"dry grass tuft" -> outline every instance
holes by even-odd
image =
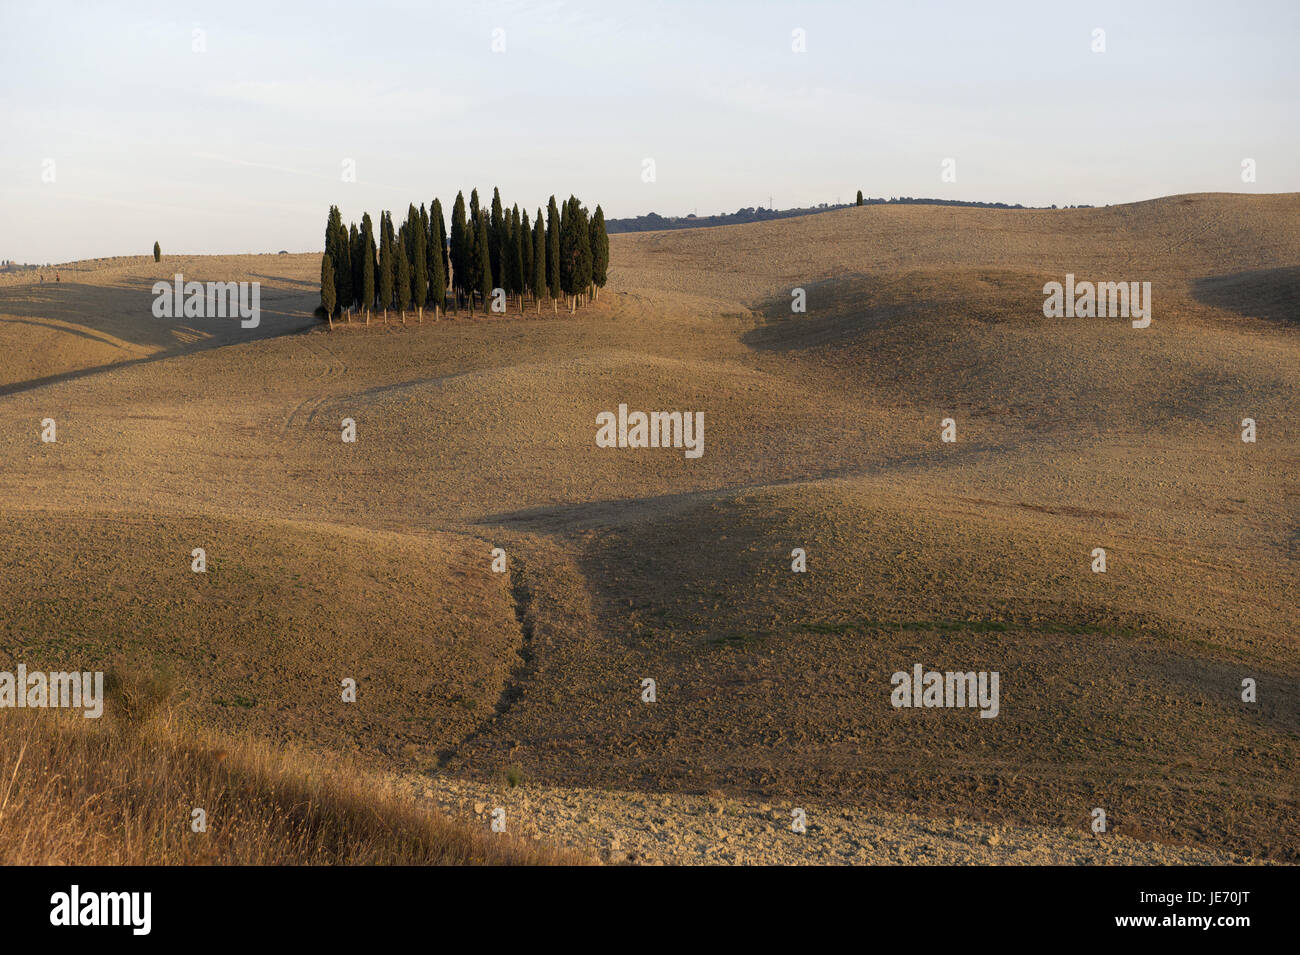
[[[10,713],[0,737],[0,864],[172,865],[181,864],[329,865],[342,864],[576,864],[583,860],[569,853],[531,845],[510,836],[476,832],[431,813],[375,777],[335,759],[279,751],[263,743],[228,739],[184,728],[171,717],[162,718],[167,700],[137,695],[129,717],[117,706],[117,718],[96,720],[50,711]],[[192,811],[206,811],[207,832],[191,831]],[[142,721],[141,699],[150,700],[157,719]]]

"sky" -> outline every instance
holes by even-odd
[[[457,190],[500,188],[505,201],[531,209],[572,193],[612,218],[648,213],[706,215],[763,205],[785,208],[852,200],[855,195],[933,197],[1042,205],[1113,204],[1187,192],[1300,192],[1300,3],[1290,0],[1221,3],[1093,2],[669,2],[397,3],[367,2],[72,3],[0,1],[0,258],[37,263],[148,253],[156,239],[168,253],[319,251],[329,205],[338,204],[346,221],[441,198],[448,214]],[[1255,182],[1241,177],[1247,159],[1254,161]]]

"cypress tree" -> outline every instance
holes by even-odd
[[[361,274],[362,278],[361,287],[361,301],[368,314],[375,305],[376,295],[376,254],[373,230],[373,223],[369,214],[365,213],[362,220],[361,235]]]
[[[341,298],[344,260],[343,251],[340,247],[341,237],[345,235],[342,224],[340,211],[337,206],[331,205],[328,213],[324,248],[325,254],[331,258],[331,272],[334,277],[336,292],[335,298],[337,303]]]
[[[427,215],[422,217],[412,203],[408,213],[407,233],[410,245],[410,301],[415,307],[422,308],[425,303],[428,291],[427,252],[427,237],[426,233]]]
[[[543,221],[542,211],[539,207],[533,230],[533,254],[532,276],[533,292],[539,315],[541,298],[549,292],[547,277],[547,252],[546,233]]]
[[[574,219],[572,201],[566,201],[561,204],[560,223],[560,262],[559,267],[561,291],[567,296],[574,293],[574,267],[577,251],[576,239],[573,228]]]
[[[395,293],[395,280],[396,274],[392,243],[388,226],[387,213],[381,211],[379,258],[379,307],[386,312],[393,304]]]
[[[392,211],[384,212],[383,227],[388,240],[389,252],[389,279],[392,284],[393,293],[386,307],[393,307],[396,303],[396,287],[397,257],[399,249],[392,213]]]
[[[429,275],[428,298],[434,309],[434,319],[438,319],[438,310],[444,306],[447,288],[447,281],[444,265],[444,256],[437,246],[429,248]],[[439,213],[431,219],[430,230],[433,235],[434,243],[441,244],[441,239],[439,233],[441,213],[435,200],[435,208]]]
[[[505,290],[507,297],[507,302],[514,291],[514,279],[511,266],[511,256],[509,250],[512,239],[510,213],[504,210],[503,220],[495,240],[496,248],[494,252],[496,264],[494,272],[495,286]],[[489,225],[489,233],[491,236],[492,230]]]
[[[153,249],[154,262],[160,262],[161,258],[161,251],[159,242],[155,241]]]
[[[438,251],[438,223],[433,221],[433,217],[424,213],[424,205],[420,205],[420,223],[424,228],[424,273],[429,280],[429,285],[425,289],[425,304],[433,305],[433,317],[438,318],[438,309],[443,304],[437,297],[438,274],[442,269],[442,253]]]
[[[332,260],[328,254],[323,254],[321,262],[321,306],[327,317],[332,319],[336,305],[336,286]]]
[[[593,277],[593,260],[588,212],[575,197],[571,196],[569,201],[571,205],[571,229],[573,234],[574,256],[571,279],[575,298],[574,306],[577,307],[577,296],[586,296],[590,293]]]
[[[480,216],[474,250],[475,267],[477,291],[483,295],[483,307],[486,314],[493,289],[490,258],[490,242],[488,232],[488,226],[485,217]]]
[[[467,288],[468,263],[467,259],[468,243],[465,200],[459,191],[453,208],[449,250],[452,272],[450,277],[452,286],[456,291],[457,305],[459,305],[460,293]]]
[[[509,291],[509,265],[506,247],[508,226],[503,220],[503,209],[498,188],[494,187],[491,209],[491,219],[489,224],[490,254],[496,286]]]
[[[506,252],[509,258],[509,276],[511,284],[511,291],[519,297],[519,304],[522,309],[522,296],[525,282],[522,257],[521,220],[518,206],[514,205],[509,218],[508,239]]]
[[[361,238],[357,227],[354,223],[350,225],[349,236],[351,276],[351,296],[347,304],[351,306],[359,303],[362,297],[362,269]]]
[[[325,242],[325,252],[333,258],[334,246],[338,232],[338,228],[341,224],[341,215],[337,205],[331,205],[328,214],[324,240]]]
[[[336,302],[340,310],[351,300],[351,249],[347,230],[340,220],[335,244],[336,256],[334,263],[336,288]]]
[[[329,210],[329,218],[325,222],[325,254],[330,257],[330,265],[336,276],[338,273],[338,266],[342,263],[339,259],[338,236],[343,232],[343,216],[339,212],[337,205],[330,205]],[[338,285],[337,278],[334,286]]]
[[[436,225],[438,232],[437,246],[440,250],[443,263],[443,270],[444,281],[450,281],[450,269],[447,231],[440,199],[434,198],[430,211],[431,229]]]
[[[409,260],[402,250],[403,242],[398,242],[397,247],[397,253],[395,257],[395,286],[396,304],[401,314],[403,323],[405,323],[405,311],[411,307],[412,295],[411,264]],[[402,231],[406,231],[405,225]]]
[[[547,273],[549,284],[548,289],[554,306],[562,291],[562,284],[560,270],[560,214],[553,194],[549,201],[547,217]]]
[[[603,211],[598,203],[590,228],[590,239],[592,259],[592,281],[598,292],[606,284],[609,258],[609,247]]]
[[[864,199],[862,191],[858,189],[856,197],[856,205],[860,207],[864,204]]]
[[[518,235],[520,251],[521,271],[521,284],[525,292],[532,288],[533,276],[532,260],[533,236],[528,213],[524,209],[521,220],[521,230]]]

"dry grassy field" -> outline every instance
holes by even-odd
[[[1169,860],[1300,861],[1300,338],[1300,195],[1199,194],[1106,208],[1045,211],[875,205],[756,225],[611,236],[610,285],[574,316],[549,312],[326,328],[317,320],[319,255],[119,257],[0,280],[0,668],[164,670],[174,676],[176,716],[194,737],[170,735],[177,772],[213,773],[194,748],[210,734],[292,760],[296,779],[343,759],[379,780],[418,781],[392,810],[418,847],[345,857],[324,836],[283,856],[294,861],[537,861],[466,840],[431,850],[417,813],[448,785],[689,800],[737,806],[809,807],[808,851],[855,812],[938,839],[972,825],[1070,834],[1051,861],[1072,861],[1111,837]],[[262,282],[262,324],[153,317],[151,285],[179,271],[188,279]],[[892,707],[890,675],[913,667],[1001,673],[1000,713]],[[1137,330],[1123,318],[1044,318],[1043,284],[1077,279],[1152,283],[1152,324]],[[597,448],[596,415],[618,408],[704,412],[705,450]],[[106,813],[38,859],[273,861],[274,852],[208,856],[181,843],[138,852]],[[542,827],[535,842],[618,859],[578,814]],[[16,774],[36,794],[52,747],[130,746],[115,737],[71,743],[46,727]],[[36,825],[37,798],[0,808],[0,835]],[[23,730],[3,715],[0,787],[14,770]],[[456,839],[483,838],[483,808],[469,808]],[[788,815],[771,823],[771,859],[788,851]],[[991,842],[968,860],[1018,862]],[[353,792],[321,798],[348,819]],[[357,679],[357,702],[340,701],[342,678]],[[739,862],[769,859],[761,836]],[[506,549],[508,573],[491,572],[494,547]],[[791,572],[792,549],[807,551],[807,573]],[[657,703],[641,702],[642,679],[657,681]],[[190,572],[195,547],[206,549],[207,573]],[[1097,807],[1107,812],[1106,836],[1089,828]],[[340,441],[342,419],[356,421],[356,443]],[[57,442],[40,440],[44,418],[56,419]],[[794,288],[806,291],[807,312],[790,311]],[[1257,421],[1257,442],[1240,440],[1246,417]],[[940,440],[944,418],[956,421],[957,442]],[[1108,554],[1105,574],[1090,569],[1096,547]],[[1257,681],[1258,701],[1242,702],[1246,678]],[[139,796],[170,807],[176,793]]]

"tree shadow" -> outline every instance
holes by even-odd
[[[101,286],[69,282],[0,286],[0,330],[9,325],[32,326],[90,341],[111,349],[130,351],[119,360],[108,359],[96,365],[24,380],[0,381],[0,395],[6,395],[110,369],[234,344],[301,332],[320,324],[313,312],[318,300],[315,291],[262,285],[260,291],[260,322],[255,328],[243,328],[239,316],[220,318],[156,318],[153,313],[153,282],[142,278],[121,286]]]

